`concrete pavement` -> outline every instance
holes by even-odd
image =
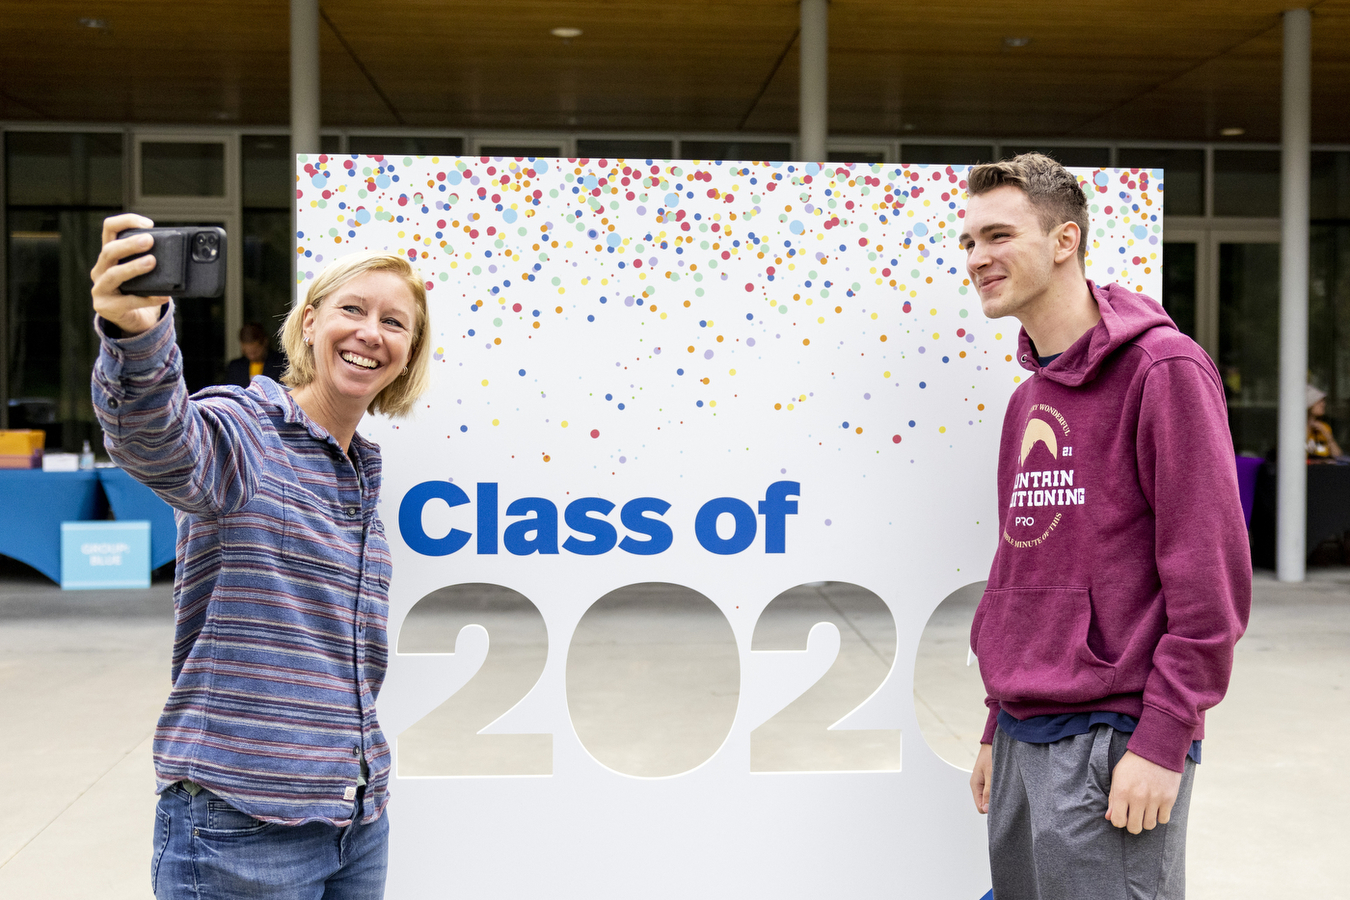
[[[172,622],[170,584],[158,583],[147,591],[65,592],[23,567],[0,560],[0,698],[10,776],[7,802],[0,804],[0,898],[148,898],[149,849],[153,807],[150,737],[167,690]],[[1191,898],[1350,897],[1338,860],[1350,840],[1343,814],[1350,802],[1340,751],[1350,736],[1350,569],[1314,569],[1304,585],[1283,585],[1258,572],[1251,628],[1241,643],[1229,698],[1211,713],[1190,819],[1188,878]],[[978,673],[965,665],[968,628],[978,591],[954,594],[935,612],[921,641],[915,671],[915,703],[924,738],[944,759],[966,768],[972,762],[984,715]],[[725,642],[691,605],[684,621],[644,621],[630,611],[606,622],[589,622],[575,662],[581,685],[588,657],[610,672],[617,663],[673,691],[652,714],[653,721],[684,705],[678,694],[678,669],[663,669],[659,634],[675,628],[720,660]],[[791,616],[836,622],[857,673],[836,680],[837,693],[810,702],[849,706],[849,678],[874,685],[878,667],[888,667],[884,621],[850,591],[826,586],[804,591],[789,605]],[[677,728],[643,754],[619,740],[609,752],[625,754],[633,767],[679,765]],[[579,709],[578,731],[603,745],[619,724],[606,710],[622,707],[622,697]],[[531,648],[541,623],[521,619],[508,657],[527,667],[541,664]],[[625,646],[646,633],[650,652],[635,655]],[[620,723],[631,729],[642,718],[629,705]],[[717,700],[689,698],[719,716]],[[689,730],[691,743],[710,739],[696,728]],[[506,641],[509,623],[493,628]]]

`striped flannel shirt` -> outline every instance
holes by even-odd
[[[172,688],[157,727],[153,747],[158,792],[181,780],[196,781],[255,818],[289,825],[321,820],[339,826],[351,823],[362,758],[368,763],[364,821],[375,821],[386,806],[391,753],[377,721],[375,700],[386,672],[389,550],[376,510],[381,474],[379,447],[356,434],[351,444],[362,477],[334,438],[309,419],[279,384],[261,376],[247,388],[210,387],[188,398],[170,312],[154,328],[138,336],[118,339],[116,328],[97,318],[102,347],[93,372],[93,398],[109,454],[118,464],[175,508],[178,529]]]

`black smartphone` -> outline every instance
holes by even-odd
[[[215,298],[223,295],[226,278],[226,233],[222,228],[214,226],[172,226],[146,229],[129,229],[118,233],[118,239],[140,234],[151,234],[154,240],[151,250],[121,259],[120,264],[149,254],[156,258],[156,267],[151,271],[124,281],[120,287],[121,293],[142,296],[171,296],[177,299]]]

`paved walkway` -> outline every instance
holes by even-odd
[[[0,562],[0,720],[5,726],[11,786],[0,809],[0,898],[148,898],[149,845],[153,803],[149,737],[168,688],[168,657],[172,632],[170,586],[163,582],[146,591],[66,592],[16,567]],[[1241,643],[1230,697],[1212,713],[1192,809],[1188,865],[1190,896],[1202,900],[1284,897],[1350,897],[1340,858],[1350,844],[1350,787],[1339,750],[1350,742],[1350,569],[1322,569],[1301,585],[1279,585],[1268,575],[1258,575],[1251,630]],[[968,628],[977,592],[957,594],[935,612],[921,644],[915,672],[915,701],[925,740],[949,762],[968,767],[984,719],[977,671],[965,665]],[[804,596],[794,607],[799,615],[836,620],[844,640],[871,645],[869,609],[843,592],[826,589]],[[874,668],[890,661],[859,653],[857,679],[875,684]],[[519,636],[520,658],[539,663],[527,646],[538,623],[524,622]],[[604,704],[598,704],[588,728],[602,739],[607,729]],[[614,627],[628,633],[636,626],[630,616]],[[597,630],[593,646],[610,643]]]

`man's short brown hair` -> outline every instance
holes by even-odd
[[[241,327],[239,334],[239,344],[252,343],[267,345],[269,344],[269,339],[267,333],[261,324],[256,322],[249,322]]]
[[[1012,159],[975,166],[968,177],[968,195],[976,196],[1004,186],[1016,187],[1024,193],[1037,213],[1045,234],[1071,220],[1079,226],[1080,238],[1078,249],[1080,267],[1084,267],[1089,223],[1087,200],[1076,178],[1054,159],[1039,153],[1032,152],[1019,155]]]

